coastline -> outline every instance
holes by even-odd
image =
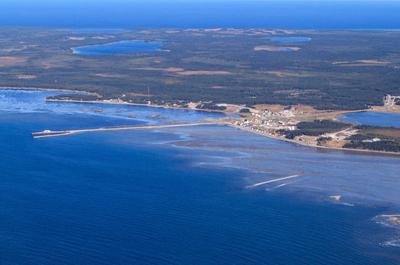
[[[329,150],[341,151],[361,153],[366,154],[384,155],[393,156],[400,156],[400,152],[392,152],[363,149],[342,148],[336,147],[329,147],[310,144],[298,141],[275,136],[270,134],[253,131],[254,130],[244,128],[240,126],[236,126],[231,123],[228,126],[239,129],[244,131],[249,132],[276,140],[283,141],[296,144],[307,147]],[[177,107],[164,105],[148,104],[132,103],[119,100],[110,101],[98,100],[100,101],[92,100],[66,100],[50,99],[46,99],[46,102],[53,102],[76,103],[97,104],[120,105],[124,105],[139,106],[159,108],[170,109],[188,110],[199,111],[212,112],[217,113],[232,114],[231,112],[216,110],[205,110],[193,108]],[[362,110],[337,111],[336,115],[337,114],[342,115],[348,113],[352,113],[364,111],[368,111],[377,112],[373,109],[364,109]],[[333,118],[336,120],[337,115]]]
[[[400,152],[392,152],[363,149],[342,148],[336,147],[331,147],[315,145],[280,137],[265,133],[257,132],[256,131],[232,124],[222,123],[230,127],[238,129],[276,140],[283,141],[307,147],[329,150],[341,151],[361,153],[366,154],[384,155],[393,156],[400,156]],[[212,112],[216,113],[233,114],[230,112],[214,110],[206,110],[191,108],[178,107],[162,105],[148,104],[133,103],[121,101],[105,101],[69,100],[47,99],[46,102],[56,102],[75,103],[96,104],[119,105],[124,105],[139,106],[159,108],[170,109],[188,110],[199,111]],[[362,109],[364,110],[338,111],[337,110],[338,115],[342,115],[348,113],[352,113],[364,111],[369,111],[376,112],[371,109]]]
[[[266,137],[273,139],[290,143],[300,145],[306,147],[322,149],[326,150],[343,151],[348,152],[352,152],[375,155],[383,155],[400,157],[400,152],[394,152],[380,151],[364,149],[357,149],[347,148],[333,147],[321,146],[317,145],[309,144],[302,142],[285,138],[276,136],[270,134],[254,131],[250,129],[245,128],[238,126],[236,126],[232,124],[233,125],[228,125],[228,126],[248,132]]]
[[[358,149],[335,147],[321,146],[276,136],[271,134],[255,131],[250,129],[235,125],[231,122],[228,123],[224,122],[225,125],[248,132],[273,139],[290,143],[296,144],[307,147],[329,150],[352,152],[367,154],[395,156],[400,156],[400,152],[392,152],[362,149]],[[46,102],[76,103],[91,104],[120,105],[136,106],[157,108],[168,109],[187,110],[209,112],[214,113],[233,114],[235,113],[225,110],[211,110],[177,106],[173,106],[154,104],[147,104],[127,102],[125,101],[113,99],[109,100],[80,100],[58,99],[46,99]],[[69,92],[100,96],[99,94],[85,91],[66,89],[51,88],[15,87],[0,87],[0,90],[40,91],[47,92]],[[338,116],[348,113],[363,112],[376,112],[399,113],[395,111],[393,112],[387,110],[383,111],[384,107],[371,107],[373,108],[360,110],[336,111],[327,115],[331,115],[334,114],[333,120],[337,120]]]

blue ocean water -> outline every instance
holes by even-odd
[[[345,28],[370,29],[400,29],[400,2],[387,0],[350,1],[334,0],[328,0],[314,1],[310,0],[274,1],[243,1],[213,0],[174,1],[152,0],[148,1],[104,0],[97,1],[65,0],[52,1],[48,0],[1,0],[0,5],[0,26],[72,27],[111,28],[175,27],[179,28],[198,27],[246,27],[293,28],[341,29]]]
[[[340,118],[342,121],[353,122],[358,123],[363,125],[367,125],[383,127],[393,127],[400,128],[400,114],[393,113],[371,112],[355,112],[357,113],[352,113],[341,116]]]
[[[138,40],[130,40],[126,41],[121,41],[98,45],[92,45],[73,48],[73,54],[92,56],[102,56],[122,54],[135,53],[149,53],[154,52],[161,51],[162,44],[158,42],[154,42]]]
[[[0,105],[0,169],[0,265],[55,264],[207,264],[348,265],[396,265],[399,261],[398,249],[379,245],[381,235],[394,232],[374,223],[372,218],[384,211],[383,206],[363,206],[351,207],[314,200],[295,193],[267,192],[263,189],[245,189],[243,176],[249,174],[243,169],[209,166],[198,166],[198,161],[206,161],[221,154],[211,149],[196,149],[194,143],[200,146],[224,145],[229,150],[230,142],[261,146],[264,138],[241,136],[233,129],[210,128],[216,138],[205,128],[205,135],[212,140],[204,141],[194,135],[190,136],[193,145],[182,148],[166,143],[170,142],[185,143],[185,138],[173,131],[134,131],[81,134],[61,138],[32,139],[30,132],[51,128],[111,126],[126,119],[107,114],[116,112],[121,106],[107,106],[108,112],[96,115],[84,104],[82,110],[76,110],[77,104],[44,104],[41,92],[1,92]],[[274,141],[288,154],[281,156],[282,160],[296,153],[296,146]],[[149,108],[150,113],[158,112],[162,116],[172,116],[180,111]],[[323,161],[325,156],[309,150],[301,159],[305,159],[312,153]],[[354,155],[354,162],[362,167],[362,159]],[[263,162],[269,164],[279,164],[278,158]],[[24,111],[17,106],[20,96]],[[209,117],[207,113],[198,113],[203,118]],[[141,108],[131,107],[133,112]],[[218,137],[227,138],[227,143]],[[351,155],[344,159],[349,162]],[[131,121],[141,123],[146,121]]]

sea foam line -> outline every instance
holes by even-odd
[[[278,182],[285,180],[296,178],[300,177],[302,175],[295,174],[297,175],[293,175],[279,178],[266,181],[260,182],[247,186],[246,188],[253,188],[268,184]]]

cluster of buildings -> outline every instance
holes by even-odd
[[[400,101],[400,96],[385,95],[387,96],[384,97],[384,106],[392,108],[396,106]]]
[[[234,122],[235,126],[243,128],[259,133],[263,133],[278,136],[278,130],[287,130],[291,131],[296,130],[296,124],[299,122],[294,119],[295,114],[291,109],[277,112],[272,111],[268,110],[251,112],[247,117],[242,119]]]

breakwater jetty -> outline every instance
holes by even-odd
[[[168,124],[160,125],[154,125],[132,126],[109,127],[103,128],[84,129],[72,130],[57,130],[59,131],[46,130],[38,132],[33,132],[32,135],[33,138],[42,138],[57,137],[81,133],[102,132],[113,131],[136,130],[143,130],[171,128],[181,127],[200,126],[207,125],[226,124],[223,122],[217,122],[210,122],[188,123]]]

